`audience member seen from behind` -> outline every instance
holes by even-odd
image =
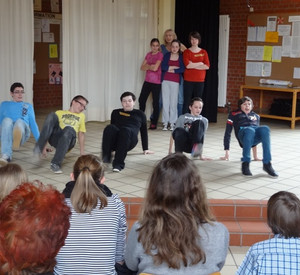
[[[271,163],[271,153],[270,134],[270,130],[268,126],[264,125],[260,127],[260,116],[253,111],[253,102],[251,98],[246,96],[238,100],[238,110],[231,112],[228,117],[224,137],[224,144],[225,156],[221,159],[229,159],[230,142],[232,129],[234,129],[235,135],[240,145],[243,149],[242,162],[242,174],[246,176],[252,176],[252,174],[249,167],[251,159],[251,148],[255,146],[260,143],[262,143],[263,153],[263,170],[273,177],[278,177],[278,174],[274,170]]]
[[[268,202],[267,217],[268,224],[271,229],[274,236],[273,238],[254,244],[249,250],[246,255],[236,274],[238,275],[257,274],[299,274],[300,266],[300,201],[295,194],[285,191],[281,191],[271,196]]]
[[[174,129],[175,123],[178,117],[177,110],[179,89],[181,80],[181,76],[184,71],[184,66],[181,52],[180,51],[180,40],[172,40],[171,52],[165,53],[161,67],[162,69],[162,91],[163,113],[162,117],[163,125],[163,130],[168,130],[168,123],[170,126],[170,130],[173,131]]]
[[[49,114],[46,118],[39,139],[34,148],[34,154],[44,157],[47,156],[48,149],[47,146],[47,142],[56,149],[53,159],[51,160],[50,169],[56,174],[62,173],[61,166],[66,153],[74,147],[76,143],[76,137],[78,134],[78,138],[80,150],[80,155],[85,155],[84,145],[85,147],[85,134],[86,130],[85,123],[85,116],[83,112],[87,107],[88,101],[83,95],[77,95],[72,99],[69,110],[58,110]]]
[[[54,270],[54,274],[64,274],[62,275],[75,274],[87,275],[94,274],[116,274],[115,267],[116,262],[122,264],[124,260],[125,239],[127,227],[126,220],[125,208],[123,203],[117,194],[107,196],[105,190],[98,186],[104,182],[104,168],[98,157],[91,155],[83,155],[78,158],[74,165],[71,178],[75,183],[73,189],[68,191],[69,195],[64,191],[67,203],[70,207],[72,212],[71,223],[65,246],[62,247],[57,256],[57,264]]]
[[[71,213],[69,207],[65,204],[63,195],[52,187],[41,184],[23,183],[4,198],[0,206],[0,274],[16,275],[27,274],[52,274],[56,262],[55,257],[59,250],[63,246],[70,225],[69,220]]]
[[[125,261],[129,269],[142,273],[159,274],[209,274],[220,271],[224,265],[228,249],[229,239],[229,233],[224,225],[215,221],[211,214],[206,196],[206,192],[197,168],[193,162],[180,152],[166,156],[158,163],[152,172],[139,221],[134,224],[128,236],[125,255]]]
[[[26,173],[18,164],[12,163],[8,163],[0,168],[0,202],[14,189],[20,184],[28,181],[28,178]]]
[[[175,125],[175,129],[170,137],[169,154],[172,153],[174,140],[175,142],[175,152],[184,152],[191,153],[191,157],[200,157],[201,160],[211,160],[211,158],[206,157],[202,156],[204,139],[208,126],[208,122],[207,118],[203,117],[201,114],[203,106],[203,102],[201,98],[196,97],[191,100],[189,108],[191,112],[182,115],[178,118]]]
[[[191,47],[184,51],[183,56],[183,60],[185,65],[184,78],[184,101],[182,113],[184,114],[189,111],[188,107],[190,102],[193,97],[198,97],[203,98],[204,85],[206,74],[206,70],[208,70],[210,66],[209,58],[207,52],[203,49],[198,46],[201,44],[201,37],[199,33],[194,31],[189,34],[189,40]]]
[[[12,160],[12,154],[13,150],[18,150],[20,146],[24,144],[30,137],[32,131],[34,137],[36,141],[39,139],[39,130],[35,119],[35,115],[33,107],[30,103],[24,101],[24,87],[22,83],[16,82],[11,85],[10,89],[11,101],[3,101],[0,106],[0,125],[1,147],[1,154],[0,163],[5,164]]]
[[[139,100],[139,107],[141,111],[145,112],[146,107],[146,103],[150,93],[152,93],[153,105],[153,113],[151,117],[151,124],[149,129],[157,129],[157,124],[159,117],[159,101],[161,89],[161,63],[163,59],[163,55],[160,51],[160,44],[158,38],[153,38],[150,43],[151,51],[147,53],[143,62],[141,66],[141,70],[146,72],[145,78],[140,95]]]

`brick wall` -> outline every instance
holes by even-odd
[[[245,78],[245,66],[247,31],[247,18],[250,12],[249,11],[246,0],[220,0],[220,14],[223,15],[228,14],[230,17],[230,28],[229,51],[228,71],[227,92],[227,102],[231,102],[232,107],[233,109],[237,107],[237,102],[239,98],[239,89],[240,85],[244,84]],[[250,5],[254,8],[254,13],[274,13],[299,12],[300,15],[300,0],[249,0]],[[268,108],[272,101],[273,95],[265,98],[265,103],[264,107]],[[256,106],[259,103],[255,94],[247,94],[252,97]],[[280,97],[283,97],[281,92]]]
[[[51,85],[49,84],[49,80],[48,78],[46,79],[38,79],[34,80],[33,91],[34,89],[34,94],[33,98],[34,106],[36,110],[40,110],[45,108],[54,107],[59,109],[62,108],[62,85]]]

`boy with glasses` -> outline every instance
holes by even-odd
[[[69,110],[59,110],[48,115],[45,121],[39,138],[34,149],[34,153],[44,158],[49,150],[46,146],[47,142],[56,149],[54,156],[51,162],[50,168],[54,173],[58,174],[62,173],[61,166],[66,153],[73,148],[76,142],[76,136],[78,135],[80,150],[80,155],[84,155],[84,147],[86,127],[85,126],[85,116],[83,112],[86,108],[88,103],[87,99],[81,95],[77,95],[72,99]]]
[[[23,101],[24,95],[24,87],[22,83],[16,82],[11,85],[10,90],[10,94],[12,98],[12,101],[3,101],[0,106],[0,125],[1,147],[1,154],[0,163],[4,165],[12,160],[12,154],[13,150],[18,150],[20,146],[24,144],[29,138],[32,131],[34,137],[36,141],[39,139],[39,130],[35,119],[35,115],[33,107],[31,104]]]

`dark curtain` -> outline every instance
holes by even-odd
[[[217,122],[218,100],[218,60],[219,38],[219,0],[176,0],[175,19],[175,31],[179,39],[187,48],[191,46],[188,40],[188,36],[191,31],[198,31],[201,36],[201,42],[200,47],[204,49],[208,52],[210,63],[210,68],[207,72],[203,97],[204,104],[203,113],[202,111],[203,116],[207,117],[210,122]]]

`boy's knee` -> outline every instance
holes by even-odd
[[[7,117],[3,119],[1,123],[2,127],[10,126],[13,125],[13,120],[10,118]]]

